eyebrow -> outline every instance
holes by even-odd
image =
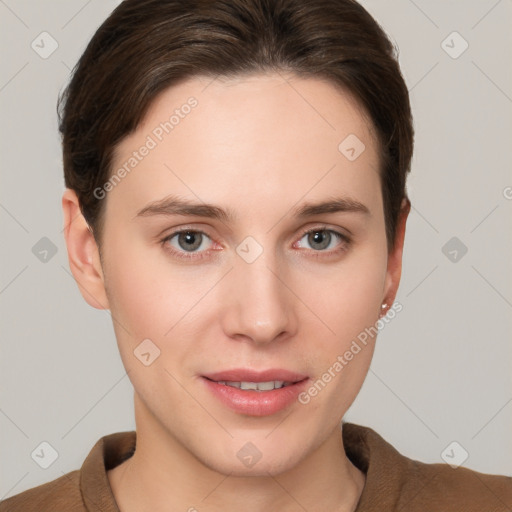
[[[225,209],[208,203],[196,203],[174,196],[168,196],[160,200],[152,202],[147,205],[137,212],[134,218],[140,217],[181,215],[188,216],[206,217],[226,222],[234,221],[237,217],[233,210],[229,209]],[[333,197],[321,202],[313,203],[306,203],[291,210],[291,215],[301,219],[321,214],[342,212],[361,213],[365,215],[371,215],[370,210],[362,203],[350,197]]]

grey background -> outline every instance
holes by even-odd
[[[400,48],[400,62],[410,91],[416,130],[416,149],[408,187],[413,206],[407,229],[402,282],[397,297],[404,309],[380,334],[372,366],[358,398],[345,419],[371,427],[408,457],[428,462],[443,462],[442,452],[454,440],[470,455],[462,465],[482,472],[512,475],[512,234],[512,186],[511,163],[512,125],[512,0],[366,0],[362,2]],[[119,2],[111,0],[68,1],[0,0],[2,64],[0,70],[1,135],[0,139],[1,177],[0,213],[2,254],[0,284],[1,329],[0,406],[0,500],[79,468],[95,441],[107,433],[134,429],[132,388],[118,354],[109,312],[96,310],[85,304],[70,273],[62,230],[61,196],[64,189],[55,107],[57,96],[93,32]],[[45,440],[58,452],[58,457],[48,469],[42,469],[30,455]],[[56,51],[44,60],[30,45],[45,30],[59,43]],[[441,43],[456,30],[470,45],[457,59],[448,55]],[[441,249],[454,236],[469,249],[466,254],[453,263]],[[43,236],[52,241],[57,253],[40,262],[32,250]],[[462,49],[461,40],[450,38],[446,42],[454,53]]]

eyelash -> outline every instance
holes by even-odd
[[[300,240],[306,235],[318,232],[329,232],[342,241],[339,247],[333,250],[328,251],[324,250],[308,250],[314,258],[322,258],[332,256],[346,251],[352,242],[348,236],[341,233],[326,226],[320,226],[302,232],[299,239]],[[165,246],[166,250],[179,259],[188,260],[201,260],[205,258],[207,251],[197,252],[198,253],[191,252],[179,251],[173,248],[169,248],[170,246],[165,243],[172,239],[177,235],[188,232],[196,234],[200,234],[204,235],[211,240],[211,237],[204,231],[186,228],[175,231],[163,238],[161,241],[162,246]]]

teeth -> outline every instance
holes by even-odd
[[[280,388],[289,385],[290,383],[282,381],[277,381],[257,382],[259,383],[251,382],[244,382],[222,381],[218,381],[218,383],[234,387],[240,389],[244,390],[267,391]]]
[[[257,383],[247,382],[241,382],[240,385],[240,389],[245,390],[258,390],[258,385]]]

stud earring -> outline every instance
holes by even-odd
[[[386,310],[388,306],[387,303],[383,303],[381,306],[382,313],[381,311],[380,317],[381,319],[384,315],[385,317],[386,311],[384,310]]]

